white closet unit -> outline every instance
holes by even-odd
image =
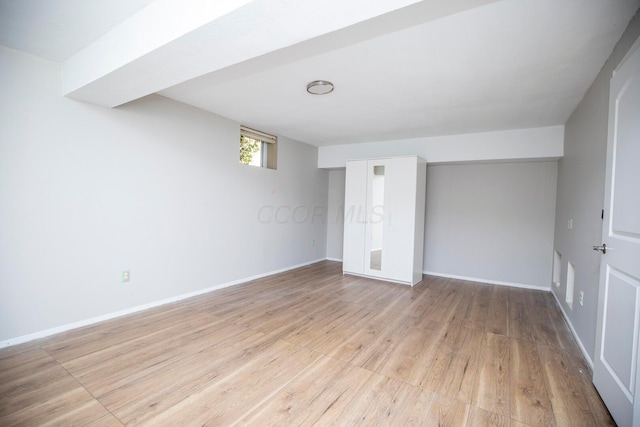
[[[343,273],[359,275],[406,284],[413,286],[422,280],[426,178],[426,161],[416,156],[386,158],[348,161],[346,168],[343,257]]]

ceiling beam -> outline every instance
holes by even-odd
[[[418,0],[370,0],[364,1],[326,0],[320,3],[314,0],[157,0],[73,56],[63,64],[63,92],[68,97],[110,107],[114,107],[191,79],[355,24],[418,2]]]

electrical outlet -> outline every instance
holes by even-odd
[[[571,230],[572,230],[573,226],[573,219],[569,219],[568,222],[568,229]]]
[[[584,292],[582,291],[580,291],[579,296],[579,302],[580,306],[583,306],[584,300]]]
[[[121,275],[121,282],[129,282],[130,280],[130,271],[126,270],[128,271],[123,271]]]
[[[315,246],[315,240],[314,238],[311,242],[311,246]]]

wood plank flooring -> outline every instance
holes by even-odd
[[[430,277],[414,288],[340,274],[341,264],[328,261],[33,342],[0,350],[0,426],[71,425],[101,426],[268,425],[564,426],[615,425],[590,381],[590,373],[550,293]]]

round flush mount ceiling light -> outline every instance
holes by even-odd
[[[334,86],[331,82],[322,80],[315,80],[317,81],[310,82],[307,86],[307,92],[311,94],[318,95],[322,95],[330,93],[334,90]]]

